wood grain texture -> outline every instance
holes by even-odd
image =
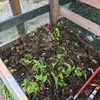
[[[59,6],[59,12],[61,15],[75,23],[89,31],[98,36],[100,36],[100,26],[82,17],[69,10],[68,10],[65,8],[61,6]]]
[[[50,4],[50,23],[52,24],[56,24],[58,20],[58,16],[59,8],[59,0],[49,0]]]
[[[12,11],[13,15],[16,15],[21,13],[21,9],[20,5],[19,0],[9,0]]]
[[[22,13],[21,10],[20,4],[19,0],[9,0],[12,11],[12,12],[14,16],[19,14]],[[24,23],[20,23],[22,24],[17,25],[17,29],[19,34],[22,35],[26,33],[25,27]]]
[[[100,0],[79,0],[82,2],[94,7],[100,9]]]

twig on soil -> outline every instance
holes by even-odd
[[[88,68],[88,70],[92,72],[93,75],[94,72],[92,68]]]

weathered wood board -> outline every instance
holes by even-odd
[[[12,17],[13,18],[10,18],[6,20],[0,22],[0,31],[3,31],[4,30],[12,27],[22,23],[31,19],[43,14],[47,12],[49,12],[49,4],[46,4],[40,7],[27,12],[20,14],[17,15]]]
[[[56,24],[56,23],[58,19],[59,5],[58,7],[59,3],[59,0],[49,0],[50,2],[50,23],[52,24]]]
[[[68,10],[65,8],[61,6],[59,6],[59,12],[61,15],[75,23],[89,31],[98,36],[100,36],[100,26],[88,20],[83,17],[82,17],[75,13],[69,10]]]
[[[79,0],[82,2],[94,7],[100,9],[100,0]]]

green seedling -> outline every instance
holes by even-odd
[[[11,48],[10,48],[13,52],[15,50],[15,46],[11,46]]]
[[[60,30],[59,32],[58,28],[55,28],[54,32],[55,33],[51,34],[51,38],[52,40],[56,40],[59,41],[60,37]]]
[[[3,63],[8,63],[8,59],[7,59],[3,61],[5,62]]]
[[[44,41],[48,38],[45,36],[41,39]]]
[[[76,77],[81,77],[82,75],[82,68],[78,67],[76,67],[74,71],[74,75],[78,76]]]
[[[92,62],[93,63],[96,65],[98,64],[97,60],[94,59],[90,57],[89,58]]]
[[[75,76],[79,77],[83,76],[86,80],[87,79],[87,75],[86,74],[83,70],[83,69],[79,67],[75,67],[75,66],[72,60],[69,61],[71,61],[73,65],[72,66],[66,62],[63,64],[68,67],[66,68],[68,69],[62,68],[62,73],[67,74],[65,75],[70,75],[71,73]]]
[[[53,71],[52,73],[51,71],[51,74],[53,77],[55,84],[55,89],[57,90],[59,86],[61,87],[65,87],[67,85],[64,81],[64,78],[62,73],[58,73],[60,74],[56,76]]]
[[[8,90],[4,84],[3,83],[0,87],[1,91],[1,93],[4,97],[5,100],[14,100],[13,96]]]
[[[79,57],[83,57],[84,55],[83,54],[78,52],[75,52],[73,53]]]
[[[75,68],[75,66],[72,66],[66,62],[63,64],[68,68],[65,70],[65,74],[70,75],[73,71]]]
[[[37,82],[41,82],[43,84],[46,82],[48,74],[45,75],[41,74],[40,75],[36,75],[34,76]]]
[[[78,47],[78,43],[76,42],[74,42],[74,46]]]
[[[25,66],[26,65],[28,65],[32,63],[32,60],[30,60],[30,56],[32,55],[29,54],[25,54],[24,57],[19,60],[19,64],[20,63]]]
[[[28,59],[30,59],[31,54],[25,54],[24,57]]]
[[[79,36],[79,33],[76,33],[76,36]]]
[[[45,63],[43,58],[38,59],[40,60],[33,60],[34,65],[32,67],[31,72],[38,72],[40,70],[41,73],[45,72],[47,66],[46,63]]]
[[[37,82],[33,82],[32,80],[28,79],[24,79],[24,80],[21,85],[22,86],[23,86],[28,95],[32,93],[38,93],[39,91],[39,87]]]
[[[56,65],[60,66],[59,65],[63,60],[64,58],[64,54],[57,54],[55,60],[54,58],[54,62],[52,62],[52,67],[53,69]]]
[[[20,63],[23,65],[28,65],[32,63],[32,61],[30,61],[30,60],[25,58],[21,58],[19,62]]]
[[[64,58],[64,54],[57,54],[56,58],[57,56],[57,60],[58,58],[60,60]]]
[[[79,67],[76,67],[74,70],[74,71],[73,75],[79,77],[84,76],[85,79],[87,79],[87,76],[85,72],[83,72],[83,69]]]
[[[52,64],[52,68],[53,68],[57,65],[58,61],[56,58],[54,63],[53,61]]]
[[[58,46],[64,51],[66,51],[65,47],[63,46]]]

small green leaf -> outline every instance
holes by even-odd
[[[61,49],[65,51],[66,50],[64,46],[60,46]]]
[[[53,76],[55,83],[55,87],[57,91],[58,88],[58,77],[56,76],[55,75],[52,71],[51,74]]]
[[[83,75],[86,80],[87,78],[87,74],[85,72],[84,75]]]
[[[69,75],[70,75],[73,70],[73,67],[69,64],[66,62],[65,61],[64,65],[67,66],[66,74]]]
[[[60,59],[64,57],[64,55],[62,54],[57,54],[57,59]]]
[[[97,60],[94,59],[90,57],[89,58],[92,62],[93,63],[96,65],[98,64]]]
[[[7,59],[3,61],[5,62],[3,63],[8,63],[8,59]]]
[[[78,44],[77,41],[76,43],[75,41],[74,44],[77,48]]]
[[[74,73],[76,76],[81,77],[82,75],[82,68],[78,67],[76,69],[75,67]]]
[[[23,83],[20,85],[23,86],[28,95],[32,93],[35,93],[39,92],[39,87],[37,82],[34,82],[29,79],[24,79]]]
[[[15,46],[11,46],[11,49],[12,51],[15,50]]]
[[[41,39],[44,41],[48,38],[45,36]]]
[[[83,54],[78,52],[75,52],[73,53],[80,57],[83,57]]]
[[[52,33],[51,36],[52,40],[57,40],[58,41],[60,37],[60,33],[58,29],[59,28],[55,28],[53,35]]]

